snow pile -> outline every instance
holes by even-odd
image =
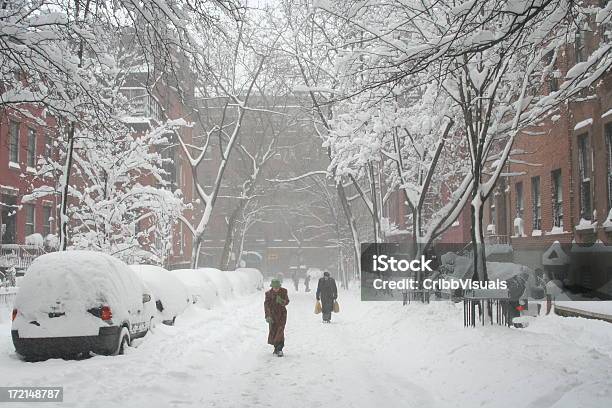
[[[190,293],[186,286],[178,278],[162,267],[151,265],[131,265],[130,268],[148,285],[157,301],[161,302],[162,310],[158,311],[162,321],[172,321],[174,317],[180,315],[188,307],[191,302],[191,298]]]
[[[217,288],[211,279],[199,270],[189,269],[177,269],[170,272],[179,279],[189,290],[193,303],[198,306],[208,309],[212,309],[218,303]]]
[[[97,335],[102,321],[86,311],[104,305],[111,306],[114,321],[130,320],[128,310],[138,310],[142,308],[142,296],[145,290],[143,283],[129,267],[121,261],[109,255],[90,251],[65,251],[46,254],[36,258],[25,274],[14,305],[19,311],[17,318],[13,323],[13,328],[19,330],[21,337],[38,337],[82,335]],[[48,314],[53,311],[64,312],[65,317],[51,319]],[[40,325],[29,324],[30,321],[37,321]]]
[[[42,235],[39,233],[35,233],[25,237],[25,244],[27,245],[31,245],[35,247],[43,247],[44,243],[44,239]]]
[[[505,255],[512,254],[513,252],[513,248],[511,245],[507,244],[489,244],[491,245],[486,245],[485,248],[486,257],[489,257],[491,255]]]
[[[575,226],[575,229],[578,231],[595,230],[597,226],[597,222],[592,222],[592,221],[581,218],[578,225]]]

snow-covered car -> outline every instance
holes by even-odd
[[[238,270],[232,271],[226,271],[226,275],[231,285],[233,295],[245,295],[253,292],[253,291],[249,282],[250,278],[246,272]]]
[[[228,272],[224,271],[214,268],[198,268],[197,272],[204,274],[206,277],[212,281],[216,288],[217,295],[220,300],[225,300],[229,299],[232,295],[232,284],[227,276]]]
[[[191,296],[185,284],[167,270],[161,267],[152,265],[130,265],[130,267],[147,285],[152,291],[155,298],[155,306],[162,323],[169,325],[173,325],[177,316],[181,314],[188,307],[191,302]]]
[[[262,274],[258,269],[254,268],[237,268],[236,271],[240,271],[248,276],[249,283],[251,287],[256,290],[264,290],[264,278]]]
[[[74,357],[91,353],[110,355],[122,354],[125,348],[133,339],[145,336],[151,326],[154,315],[154,300],[142,281],[125,263],[109,255],[90,251],[62,251],[43,255],[37,258],[28,269],[15,300],[12,316],[12,339],[17,353],[27,359],[40,359],[60,357]]]
[[[200,270],[188,269],[179,269],[170,271],[170,272],[182,282],[183,282],[188,289],[194,304],[199,307],[210,309],[219,302],[219,298],[216,286],[212,280],[204,273]]]

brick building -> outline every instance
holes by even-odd
[[[44,109],[33,106],[27,106],[27,116],[21,112],[9,109],[0,111],[0,223],[1,227],[0,244],[4,246],[11,244],[26,244],[26,236],[38,233],[44,237],[56,233],[55,216],[55,209],[58,204],[54,198],[37,199],[22,206],[21,197],[30,192],[33,185],[38,156],[48,154],[49,141],[56,130],[55,119],[45,113]]]
[[[42,182],[35,178],[38,157],[54,155],[53,142],[61,133],[56,121],[45,109],[31,104],[19,106],[21,111],[6,109],[0,112],[0,267],[5,268],[13,264],[21,268],[27,267],[32,258],[44,251],[54,250],[53,246],[46,243],[57,239],[59,194],[53,194],[32,201],[22,202],[22,198]],[[125,118],[136,134],[146,131],[163,120],[189,116],[190,110],[185,103],[187,97],[178,94],[177,87],[173,80],[163,75],[150,87],[148,74],[133,71],[119,90],[130,99],[130,116]],[[169,137],[169,146],[162,147],[162,155],[173,160],[167,165],[169,188],[173,190],[180,189],[186,202],[192,203],[193,183],[188,164]],[[191,252],[191,234],[180,225],[176,225],[174,233],[173,245],[167,266],[185,265],[189,263]],[[39,243],[27,237],[38,233],[46,240],[43,248],[38,247]],[[181,129],[188,143],[191,139],[190,129]],[[188,219],[196,208],[184,214]],[[78,178],[74,178],[73,183],[79,184]],[[147,93],[147,86],[152,91]],[[143,224],[139,229],[147,227]]]
[[[499,179],[492,195],[486,202],[484,215],[485,241],[490,244],[509,244],[513,251],[513,261],[534,268],[545,267],[549,248],[556,240],[561,244],[559,248],[571,256],[577,251],[597,260],[585,268],[572,266],[565,276],[572,284],[595,290],[612,280],[612,261],[601,255],[612,242],[612,73],[607,72],[585,93],[578,95],[559,107],[551,116],[538,125],[522,131],[515,140],[511,157],[504,170],[505,175]],[[598,47],[598,42],[610,27],[591,28],[585,26],[576,33],[575,41],[567,46],[557,57],[554,71],[541,91],[547,93],[558,90],[559,78],[564,78],[569,68],[582,61]],[[470,209],[468,204],[453,226],[438,241],[448,243],[470,242]],[[390,213],[392,221],[405,226],[406,209],[401,200],[392,200]]]

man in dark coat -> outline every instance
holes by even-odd
[[[337,298],[337,288],[335,280],[330,276],[329,272],[324,272],[324,276],[319,279],[316,294],[316,298],[321,301],[322,311],[322,318],[324,323],[330,323],[331,319],[331,315],[333,308],[334,302]]]
[[[286,289],[281,287],[281,280],[275,277],[271,282],[271,289],[265,293],[264,309],[266,321],[269,325],[268,345],[269,344],[274,346],[274,354],[280,357],[283,357],[284,337],[284,332],[287,316],[286,306],[289,302],[288,294]]]

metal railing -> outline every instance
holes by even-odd
[[[15,244],[0,244],[0,268],[7,269],[13,267],[18,270],[23,270],[28,268],[35,258],[45,253],[44,248],[36,245]]]
[[[508,235],[492,234],[490,234],[485,236],[485,240],[486,244],[507,244],[509,243],[509,239]]]
[[[17,295],[17,288],[0,288],[0,306],[6,306],[10,307],[12,306]]]

